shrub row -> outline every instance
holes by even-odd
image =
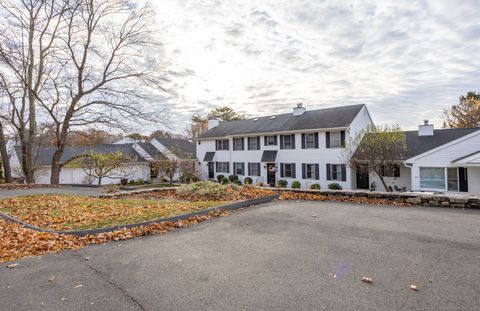
[[[328,189],[333,190],[341,190],[343,189],[341,185],[337,183],[331,183],[328,185]],[[288,181],[284,179],[282,179],[278,181],[278,187],[283,188],[287,188],[288,185]],[[301,188],[301,183],[298,181],[293,181],[290,188],[297,189]],[[322,189],[321,188],[320,184],[316,183],[315,183],[310,186],[310,189],[318,190]]]

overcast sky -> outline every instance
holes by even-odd
[[[152,2],[156,7],[158,34],[163,45],[158,52],[166,64],[170,80],[168,87],[176,93],[167,100],[171,108],[173,131],[181,132],[191,115],[205,113],[217,106],[226,105],[252,116],[290,112],[292,107],[301,101],[308,110],[332,106],[366,103],[376,123],[397,123],[407,129],[415,128],[426,117],[440,127],[443,109],[457,102],[458,96],[468,91],[480,91],[480,0],[444,1],[439,0],[421,1],[336,1],[264,0],[260,1],[230,0],[162,0]]]

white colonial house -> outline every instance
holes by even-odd
[[[300,181],[302,188],[309,188],[312,184],[319,183],[324,190],[331,183],[338,183],[345,189],[354,189],[356,185],[356,172],[348,167],[348,161],[345,157],[345,142],[373,123],[366,105],[355,105],[308,111],[300,103],[291,113],[281,114],[238,121],[226,122],[221,123],[216,120],[209,120],[209,130],[197,139],[197,158],[199,159],[203,178],[208,179],[214,179],[219,175],[237,175],[241,181],[250,176],[255,184],[261,183],[275,185],[281,179],[288,180],[289,187],[293,181]]]
[[[195,142],[184,139],[162,138],[154,138],[150,142],[120,143],[90,146],[86,147],[66,147],[61,160],[64,164],[71,159],[91,152],[107,154],[117,152],[121,152],[129,158],[128,162],[124,163],[121,171],[113,178],[106,178],[102,179],[102,185],[119,183],[121,178],[125,178],[129,180],[134,180],[143,179],[144,181],[157,180],[162,178],[161,174],[155,170],[155,166],[151,165],[153,161],[165,159],[178,159],[191,162],[196,165],[195,152]],[[36,165],[35,174],[36,182],[40,184],[46,184],[50,183],[51,170],[51,161],[56,148],[50,147],[41,148],[35,152]],[[97,180],[88,175],[81,167],[67,165],[62,168],[60,176],[60,184],[97,184]],[[11,160],[12,171],[14,172],[14,177],[21,178],[21,166],[20,168],[21,154],[20,149],[17,145],[12,151],[14,155]],[[177,173],[176,178],[180,177]]]

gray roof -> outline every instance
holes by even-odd
[[[405,131],[406,136],[407,150],[403,156],[404,160],[408,159],[443,145],[467,135],[480,130],[480,128],[467,128],[463,129],[440,129],[434,130],[434,136],[419,136],[417,131]]]
[[[355,105],[307,111],[303,115],[295,116],[291,113],[249,119],[238,121],[222,122],[216,127],[209,130],[197,138],[208,138],[225,137],[231,135],[238,135],[264,133],[271,133],[289,131],[305,130],[329,128],[344,128],[348,127],[360,111],[366,105]]]
[[[178,157],[183,158],[194,159],[196,156],[196,146],[195,142],[187,139],[167,138],[154,138],[159,142]]]
[[[80,147],[66,147],[63,154],[61,158],[61,162],[66,162],[74,157],[89,153],[90,152],[102,153],[104,154],[113,153],[118,151],[123,153],[125,155],[131,157],[133,162],[146,162],[133,148],[133,144],[107,144],[105,145],[100,145]],[[51,166],[52,160],[56,147],[44,147],[39,149],[37,160],[37,166]],[[21,163],[21,151],[20,146],[17,146],[16,149],[17,156]]]
[[[148,155],[154,159],[158,160],[163,159],[163,160],[168,158],[159,150],[149,142],[139,142],[141,143],[137,143]]]

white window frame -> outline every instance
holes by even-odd
[[[419,167],[419,175],[420,189],[424,190],[435,191],[447,191],[448,184],[447,177],[447,171],[446,167],[435,167],[428,166],[424,167]],[[443,170],[443,188],[434,188],[424,187],[422,184],[422,169],[434,169]]]
[[[305,166],[305,179],[314,180],[316,175],[315,168],[315,164],[310,163],[306,163]],[[311,167],[311,177],[307,176],[309,175],[309,167]]]
[[[266,146],[274,146],[278,145],[276,143],[276,138],[275,140],[276,135],[269,135],[271,136],[266,136],[266,140],[267,142]]]
[[[243,151],[244,149],[244,139],[242,138],[233,138],[233,150],[236,151]],[[237,148],[240,147],[242,148]]]
[[[229,150],[229,140],[227,139],[219,139],[221,140],[216,140],[216,150],[218,151],[222,151]]]
[[[245,167],[243,162],[234,162],[233,166],[234,166],[233,174],[239,176],[244,176],[245,174]],[[239,173],[238,174],[239,167],[241,172]]]
[[[248,140],[248,150],[260,150],[259,141],[258,137],[249,137],[251,138],[246,140]]]
[[[333,131],[335,132],[330,132],[330,148],[340,148],[342,147],[341,140],[341,132],[339,131]]]
[[[315,143],[316,145],[315,138],[315,133],[306,133],[305,136],[305,149],[315,149]]]
[[[292,177],[293,175],[293,165],[296,165],[292,163],[284,163],[284,177],[287,178],[294,178]],[[287,166],[291,167],[289,168],[291,169],[287,170]],[[290,173],[287,173],[288,172]]]
[[[229,173],[229,164],[231,163],[227,162],[217,162],[219,163],[218,168],[217,174],[218,173]]]
[[[249,168],[251,174],[249,175],[254,176],[261,176],[261,168],[259,164],[260,163],[253,162],[249,162],[248,165],[250,166],[250,170]],[[256,170],[257,172],[255,172]],[[258,168],[258,171],[257,170]]]
[[[285,149],[293,149],[293,139],[292,135],[283,135],[283,144],[282,148]],[[287,146],[287,142],[286,138],[288,138],[288,148]]]

